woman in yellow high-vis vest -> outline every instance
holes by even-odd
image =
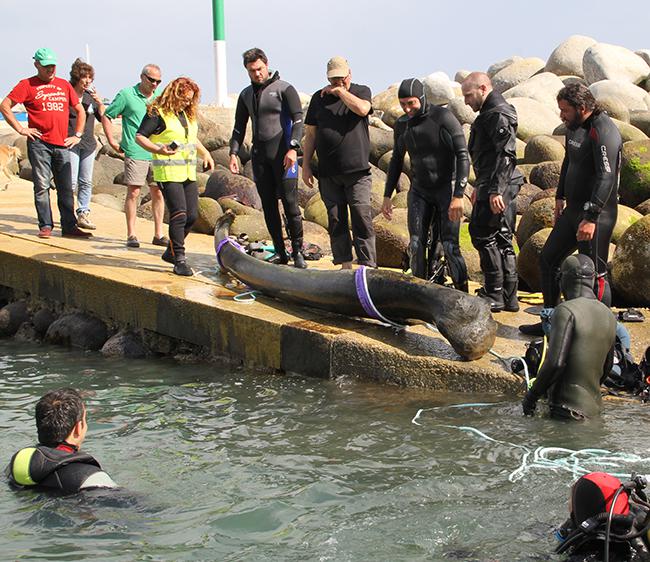
[[[188,276],[193,275],[193,271],[186,261],[184,241],[198,215],[198,191],[196,179],[197,151],[203,161],[204,169],[214,170],[214,162],[210,154],[198,139],[197,109],[200,92],[198,85],[189,78],[180,77],[168,84],[161,95],[151,104],[136,134],[136,142],[145,149],[153,153],[152,163],[154,180],[159,184],[169,211],[169,246],[161,256],[164,261],[174,264],[174,274]]]

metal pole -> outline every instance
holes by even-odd
[[[85,45],[86,63],[91,64],[90,57],[90,49],[89,44],[87,44]]]
[[[224,0],[212,0],[213,22],[213,39],[215,68],[216,90],[216,105],[225,108],[228,104],[226,58],[225,24],[224,7]]]

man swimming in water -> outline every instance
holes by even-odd
[[[40,489],[51,489],[71,493],[90,488],[117,488],[116,484],[102,469],[97,460],[90,455],[79,451],[87,432],[87,411],[80,395],[76,390],[68,388],[47,392],[36,404],[35,414],[39,443],[35,446],[23,448],[13,456],[5,472],[11,484],[23,488],[36,487]]]

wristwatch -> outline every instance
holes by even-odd
[[[290,148],[293,149],[297,151],[300,149],[300,144],[298,140],[292,139],[289,144]]]
[[[76,132],[75,131],[74,136],[80,139],[82,138],[83,134],[82,132]]]
[[[595,222],[598,218],[601,211],[601,207],[590,201],[586,201],[583,208],[585,220]]]

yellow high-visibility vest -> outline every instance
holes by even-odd
[[[194,120],[187,119],[187,132],[176,115],[169,113],[159,113],[165,124],[165,129],[162,133],[151,135],[150,140],[154,143],[160,145],[169,145],[173,140],[179,147],[174,155],[166,155],[153,153],[152,163],[154,180],[158,182],[183,182],[187,180],[196,181],[198,123]]]

